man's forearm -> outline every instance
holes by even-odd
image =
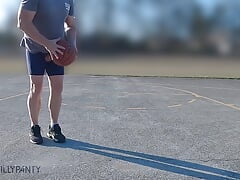
[[[67,29],[66,27],[65,33],[66,31],[66,36],[67,40],[71,43],[72,46],[76,47],[76,37],[77,31],[75,27],[68,27]]]
[[[46,38],[41,34],[39,32],[35,26],[33,25],[35,24],[29,23],[22,25],[20,28],[24,33],[32,39],[39,44],[44,46],[44,48],[47,43],[48,39]]]

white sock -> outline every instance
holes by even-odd
[[[39,124],[34,124],[32,121],[30,127],[34,127],[32,126],[37,125]]]
[[[54,123],[52,120],[50,124],[51,128],[55,125],[59,123]]]

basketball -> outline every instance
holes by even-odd
[[[59,45],[64,47],[65,49],[63,50],[63,54],[57,53],[58,57],[58,59],[54,57],[53,60],[54,63],[60,66],[67,66],[73,63],[75,60],[77,52],[76,52],[75,48],[71,47],[69,43],[65,40],[60,40],[56,43]],[[50,61],[51,59],[49,53],[45,58],[46,61]]]

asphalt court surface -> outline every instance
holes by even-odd
[[[1,75],[0,80],[0,111],[1,115],[0,136],[0,179],[142,179],[240,179],[240,80],[210,79],[143,77],[69,75],[65,76],[62,108],[59,120],[63,131],[67,138],[67,142],[63,144],[57,144],[44,137],[43,145],[30,145],[28,134],[29,130],[29,121],[26,106],[26,102],[28,87],[28,76]],[[47,108],[47,100],[49,92],[47,82],[45,78],[42,102],[42,108],[39,121],[42,128],[42,135],[46,137],[49,115]],[[2,171],[9,166],[36,166],[41,167],[39,173],[7,172]]]

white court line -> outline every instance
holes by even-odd
[[[29,94],[29,90],[28,92],[16,94],[16,95],[9,96],[2,98],[0,98],[0,102],[3,101],[11,99],[22,96]],[[46,89],[48,87],[43,87],[43,89]],[[42,91],[47,92],[45,90]]]
[[[175,94],[177,93],[171,95],[178,96],[189,96],[189,94]]]
[[[190,103],[188,104],[195,102],[196,100],[197,99],[193,99],[187,102]]]
[[[127,110],[147,110],[147,108],[143,108],[138,107],[134,108],[127,108]]]
[[[0,101],[3,101],[15,98],[21,96],[26,95],[30,92],[24,92],[26,93],[21,93],[16,95],[10,96],[4,98],[0,98]]]

